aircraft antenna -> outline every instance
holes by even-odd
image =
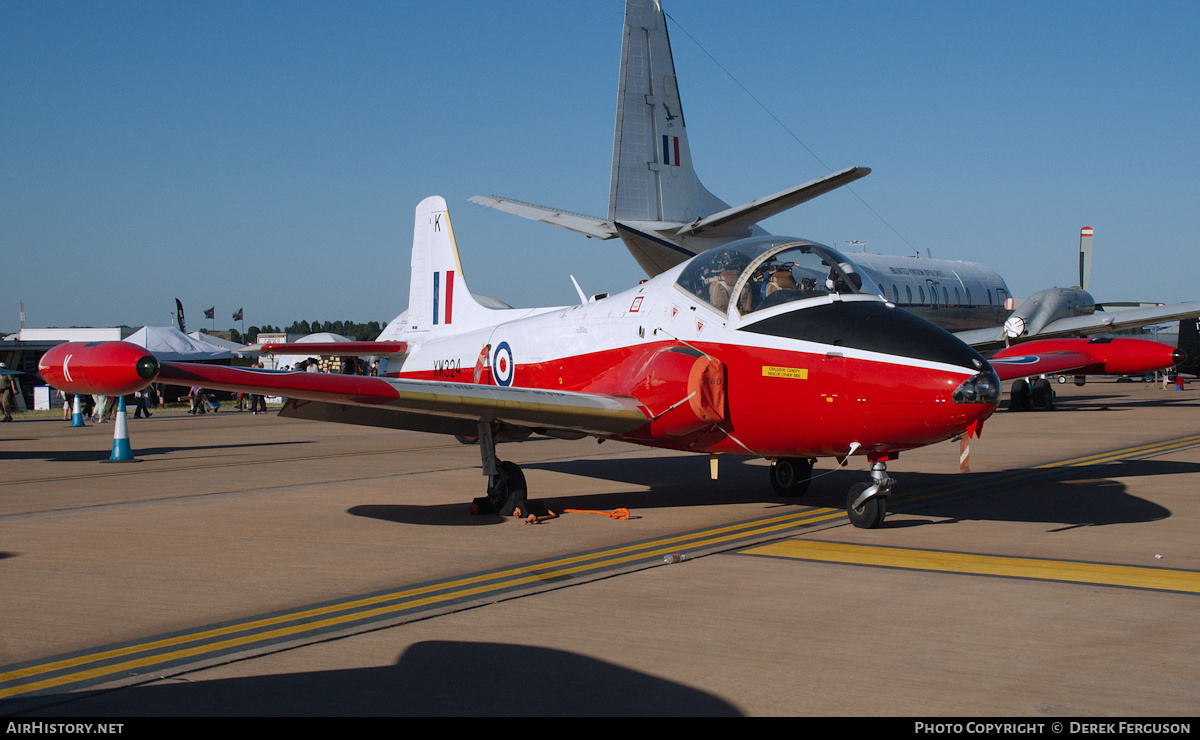
[[[744,85],[718,60],[704,47],[672,16],[664,10],[664,16],[669,19],[707,56],[752,100],[761,108],[795,141],[829,172],[834,171],[809,147],[778,117]],[[916,250],[909,241],[878,212],[859,195],[853,187],[847,185],[842,187],[853,194],[855,198],[911,249]]]

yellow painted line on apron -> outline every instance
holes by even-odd
[[[544,582],[554,582],[590,570],[615,567],[669,553],[683,545],[692,549],[709,548],[747,537],[771,536],[796,527],[844,517],[843,510],[813,509],[786,515],[736,524],[537,563],[307,609],[76,656],[0,673],[0,684],[66,670],[66,674],[0,689],[0,698],[4,698],[129,671],[140,668],[287,638],[365,620],[378,619],[438,604]],[[89,668],[98,662],[119,661]],[[141,654],[165,649],[150,656]]]
[[[795,540],[787,540],[749,548],[739,552],[746,554],[824,562],[938,572],[1044,580],[1191,593],[1200,593],[1200,572],[1134,566],[1000,556]]]

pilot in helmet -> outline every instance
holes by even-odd
[[[727,310],[732,291],[741,273],[749,264],[749,257],[734,249],[717,256],[714,262],[716,277],[709,285],[709,291],[710,303],[721,311]]]
[[[838,268],[831,268],[829,276],[826,281],[826,285],[828,289],[836,293],[851,292],[858,292],[862,285],[862,279],[854,270],[853,266],[849,262],[844,262],[839,264]],[[853,284],[853,290],[849,286]],[[850,281],[848,285],[847,280]]]

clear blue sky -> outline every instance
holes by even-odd
[[[218,329],[235,326],[230,314],[244,306],[247,326],[301,320],[388,321],[406,307],[413,208],[427,194],[447,198],[471,289],[521,306],[572,303],[572,273],[588,292],[616,291],[643,277],[619,241],[597,241],[465,202],[473,194],[494,194],[606,216],[623,8],[622,0],[495,2],[8,2],[0,6],[0,330],[15,331],[19,300],[24,299],[28,326],[166,324],[180,297],[191,329],[212,326],[201,311],[215,305]],[[856,239],[885,254],[920,253],[985,263],[1000,271],[1016,296],[1076,282],[1078,230],[1085,224],[1096,228],[1092,292],[1099,300],[1200,300],[1200,263],[1191,229],[1200,212],[1200,42],[1200,2],[732,2],[665,0],[696,169],[709,189],[734,205],[854,164],[874,169],[865,180],[764,222],[764,228],[837,246]]]

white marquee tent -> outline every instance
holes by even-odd
[[[173,327],[144,327],[128,337],[125,341],[145,347],[161,361],[167,362],[178,361],[198,361],[227,360],[232,356],[230,351],[193,338]]]

